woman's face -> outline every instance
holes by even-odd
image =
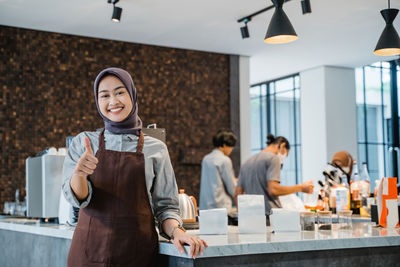
[[[98,90],[98,103],[101,113],[107,118],[112,121],[116,122],[120,122],[127,118],[131,111],[133,106],[129,93],[120,79],[112,75],[109,75],[102,79],[99,85]]]

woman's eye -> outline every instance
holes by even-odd
[[[99,97],[104,98],[106,98],[110,96],[108,95],[102,95]]]
[[[121,95],[125,93],[124,91],[121,91],[116,93],[117,95]]]

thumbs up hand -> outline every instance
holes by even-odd
[[[74,175],[76,175],[80,177],[85,178],[89,175],[93,174],[93,173],[96,168],[98,161],[98,160],[93,153],[90,143],[90,141],[86,136],[84,140],[85,142],[85,151],[80,158],[76,166],[74,171]]]

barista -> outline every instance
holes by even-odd
[[[180,252],[184,252],[183,244],[190,244],[190,253],[193,258],[202,253],[206,244],[203,240],[187,235],[181,226],[182,222],[180,217],[176,182],[167,148],[163,142],[142,134],[142,122],[138,114],[137,92],[130,74],[124,70],[117,68],[109,68],[100,72],[95,81],[94,93],[97,109],[104,122],[104,127],[101,131],[81,133],[73,139],[64,162],[63,175],[63,192],[67,200],[74,206],[80,208],[78,223],[74,233],[68,258],[68,266],[141,266],[156,266],[159,245],[154,218],[157,220],[160,233],[171,239]]]
[[[280,184],[280,176],[281,168],[290,150],[290,145],[288,141],[285,137],[269,134],[267,137],[267,146],[265,149],[249,158],[242,166],[240,172],[238,184],[236,191],[237,194],[253,194],[264,195],[265,207],[265,212],[268,217],[270,213],[271,208],[281,208],[281,204],[279,200],[279,196],[286,195],[298,192],[311,193],[313,192],[313,181],[305,182],[306,183],[290,186],[284,186]]]
[[[331,165],[335,167],[340,169],[346,176],[348,180],[348,184],[350,184],[350,179],[353,169],[354,160],[350,153],[347,151],[343,150],[343,151],[336,152],[332,158]]]
[[[225,129],[220,129],[213,137],[214,150],[205,156],[202,161],[200,193],[200,209],[226,208],[229,215],[232,209],[232,201],[235,196],[235,188],[236,184],[231,160],[229,157],[236,143],[237,138],[233,132]]]

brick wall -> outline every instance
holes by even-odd
[[[229,88],[229,55],[145,45],[53,33],[0,26],[0,210],[5,201],[13,201],[15,190],[25,188],[25,159],[50,146],[60,147],[65,146],[65,136],[75,135],[84,130],[94,130],[103,126],[103,122],[96,109],[93,94],[93,83],[98,72],[107,67],[114,66],[124,68],[131,73],[138,91],[139,107],[139,114],[145,125],[156,122],[158,126],[167,129],[167,143],[179,187],[186,189],[189,194],[199,195],[200,161],[203,155],[212,149],[211,137],[221,127],[230,127]]]

